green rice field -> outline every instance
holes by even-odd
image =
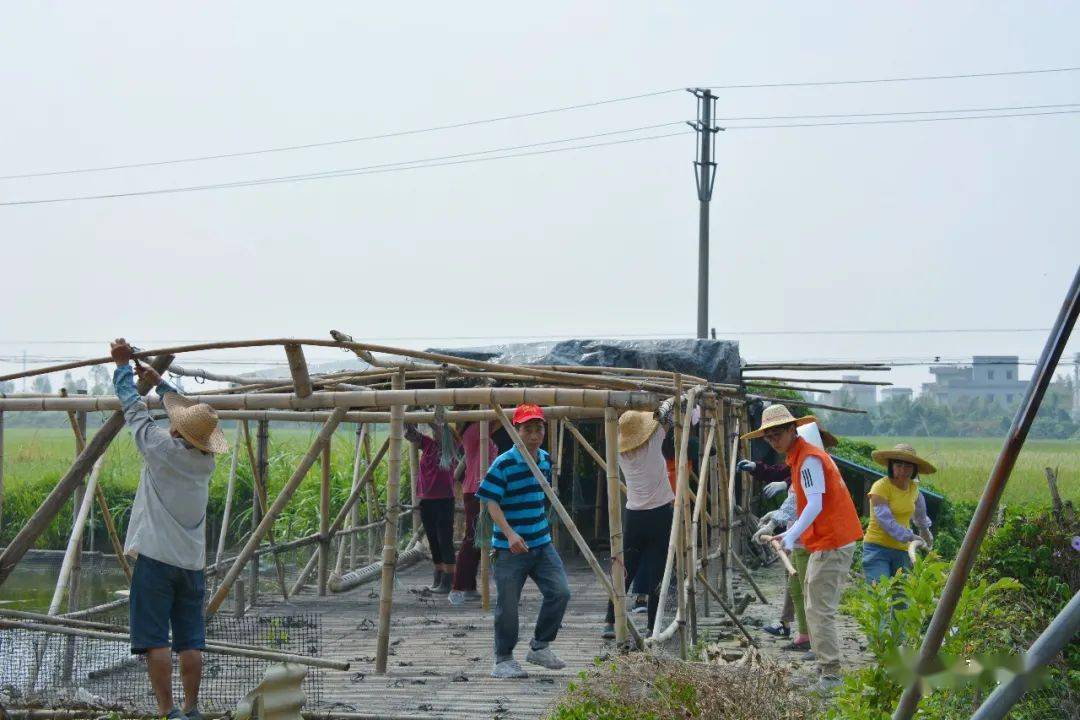
[[[1003,445],[1003,440],[990,438],[938,438],[862,437],[857,439],[869,442],[880,448],[889,448],[900,442],[910,443],[921,456],[933,463],[938,469],[937,473],[926,479],[953,501],[977,501]],[[1080,502],[1080,442],[1073,440],[1028,440],[1023,447],[1008,483],[1004,497],[1005,504],[1048,504],[1050,498],[1044,467],[1058,468],[1058,487],[1063,499]]]

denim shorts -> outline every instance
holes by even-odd
[[[131,649],[132,654],[142,654],[151,649],[170,647],[176,652],[205,648],[205,627],[203,611],[205,588],[203,570],[187,570],[141,555],[137,558],[132,575],[129,606]]]

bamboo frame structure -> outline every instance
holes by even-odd
[[[687,397],[676,405],[676,485],[674,515],[664,573],[665,588],[675,574],[679,602],[672,624],[663,626],[664,592],[649,646],[678,633],[681,655],[696,638],[697,604],[707,613],[710,600],[717,602],[752,643],[730,602],[730,566],[735,547],[731,535],[734,525],[733,470],[739,451],[737,439],[729,446],[732,430],[737,435],[746,396],[743,387],[665,371],[631,368],[503,365],[453,356],[361,343],[336,332],[334,340],[276,339],[201,344],[137,352],[162,373],[177,353],[251,347],[280,347],[288,363],[290,377],[260,380],[174,367],[176,373],[234,385],[195,394],[224,420],[238,422],[221,533],[209,574],[219,578],[205,610],[209,617],[219,611],[247,568],[252,605],[257,601],[258,563],[265,554],[274,556],[283,597],[300,592],[314,572],[315,593],[323,595],[346,586],[345,577],[379,578],[379,613],[374,672],[387,672],[396,573],[407,558],[418,557],[420,534],[414,531],[407,547],[401,547],[402,481],[410,481],[412,512],[416,512],[414,473],[403,479],[403,454],[417,467],[417,458],[402,448],[405,423],[478,421],[482,438],[489,437],[490,422],[498,422],[521,452],[560,521],[557,532],[570,537],[616,608],[616,642],[643,645],[639,630],[627,619],[623,549],[622,508],[626,488],[618,469],[618,415],[623,409],[653,410],[667,397]],[[0,585],[124,425],[117,397],[0,396],[0,458],[3,452],[2,423],[5,413],[114,411],[103,427],[81,448],[75,462],[43,505],[0,556]],[[602,531],[604,494],[612,565],[605,571],[558,495],[567,433],[573,439],[573,458],[583,449],[605,478],[597,484],[596,531]],[[283,422],[322,423],[322,427],[275,498],[267,493],[269,425]],[[282,543],[274,541],[274,524],[320,459],[318,532]],[[510,420],[513,404],[540,404],[549,422],[549,448],[553,459],[551,484],[530,458]],[[242,498],[234,497],[240,452],[246,453],[253,475],[253,525],[236,556],[223,560],[229,518]],[[349,496],[339,508],[332,498],[330,442],[341,422],[357,423]],[[372,366],[361,370],[312,374],[304,347],[346,349]],[[704,446],[696,492],[691,489],[689,412],[695,405],[702,409]],[[300,547],[312,547],[310,558],[291,588],[286,587],[280,553]],[[35,622],[35,629],[74,636],[75,632],[106,632],[112,640],[122,636],[105,630],[64,625],[56,615],[58,608],[50,608],[51,623]],[[480,592],[484,609],[490,608],[491,565],[488,538],[481,538]],[[603,455],[586,439],[577,422],[603,428]],[[112,361],[103,358],[30,371],[29,376]],[[370,425],[389,425],[389,434],[372,455]],[[375,476],[385,468],[385,506],[379,507]],[[723,551],[717,585],[709,581],[716,547]],[[383,538],[380,560],[371,541],[381,527]],[[257,448],[253,450],[248,422],[258,421]],[[480,442],[480,463],[488,466],[488,443]],[[147,404],[155,413],[163,408],[159,398],[148,397]],[[85,617],[122,601],[76,612]],[[123,552],[110,517],[110,540]],[[365,499],[367,516],[361,524],[359,500]],[[567,502],[574,504],[580,489],[575,485]],[[86,494],[101,492],[92,478]],[[99,497],[103,517],[109,517],[103,495]],[[356,552],[366,535],[368,552]]]

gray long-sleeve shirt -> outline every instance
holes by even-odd
[[[210,478],[215,466],[214,457],[171,435],[168,430],[154,422],[145,403],[136,392],[130,367],[124,366],[114,371],[114,386],[124,409],[125,419],[144,462],[130,518],[124,549],[125,554],[134,557],[143,554],[155,560],[189,570],[199,570],[205,568],[205,523]],[[163,382],[158,388],[159,395],[174,389]]]

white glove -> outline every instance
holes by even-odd
[[[655,412],[655,417],[660,423],[665,425],[670,421],[674,406],[674,398],[668,398],[662,402]]]
[[[736,470],[743,472],[752,473],[756,468],[756,463],[753,461],[745,459],[738,461],[736,465]]]
[[[765,544],[768,542],[762,537],[765,535],[771,535],[776,526],[775,522],[770,519],[766,520],[752,536],[752,540],[760,544]]]
[[[773,510],[766,513],[760,518],[758,524],[758,528],[761,528],[770,523],[775,526],[775,522],[774,518],[777,511]]]
[[[925,545],[928,551],[932,546],[934,541],[934,537],[929,528],[918,528],[918,535]]]
[[[767,498],[771,498],[782,492],[786,492],[788,487],[787,483],[783,481],[777,481],[764,485],[763,492]]]

